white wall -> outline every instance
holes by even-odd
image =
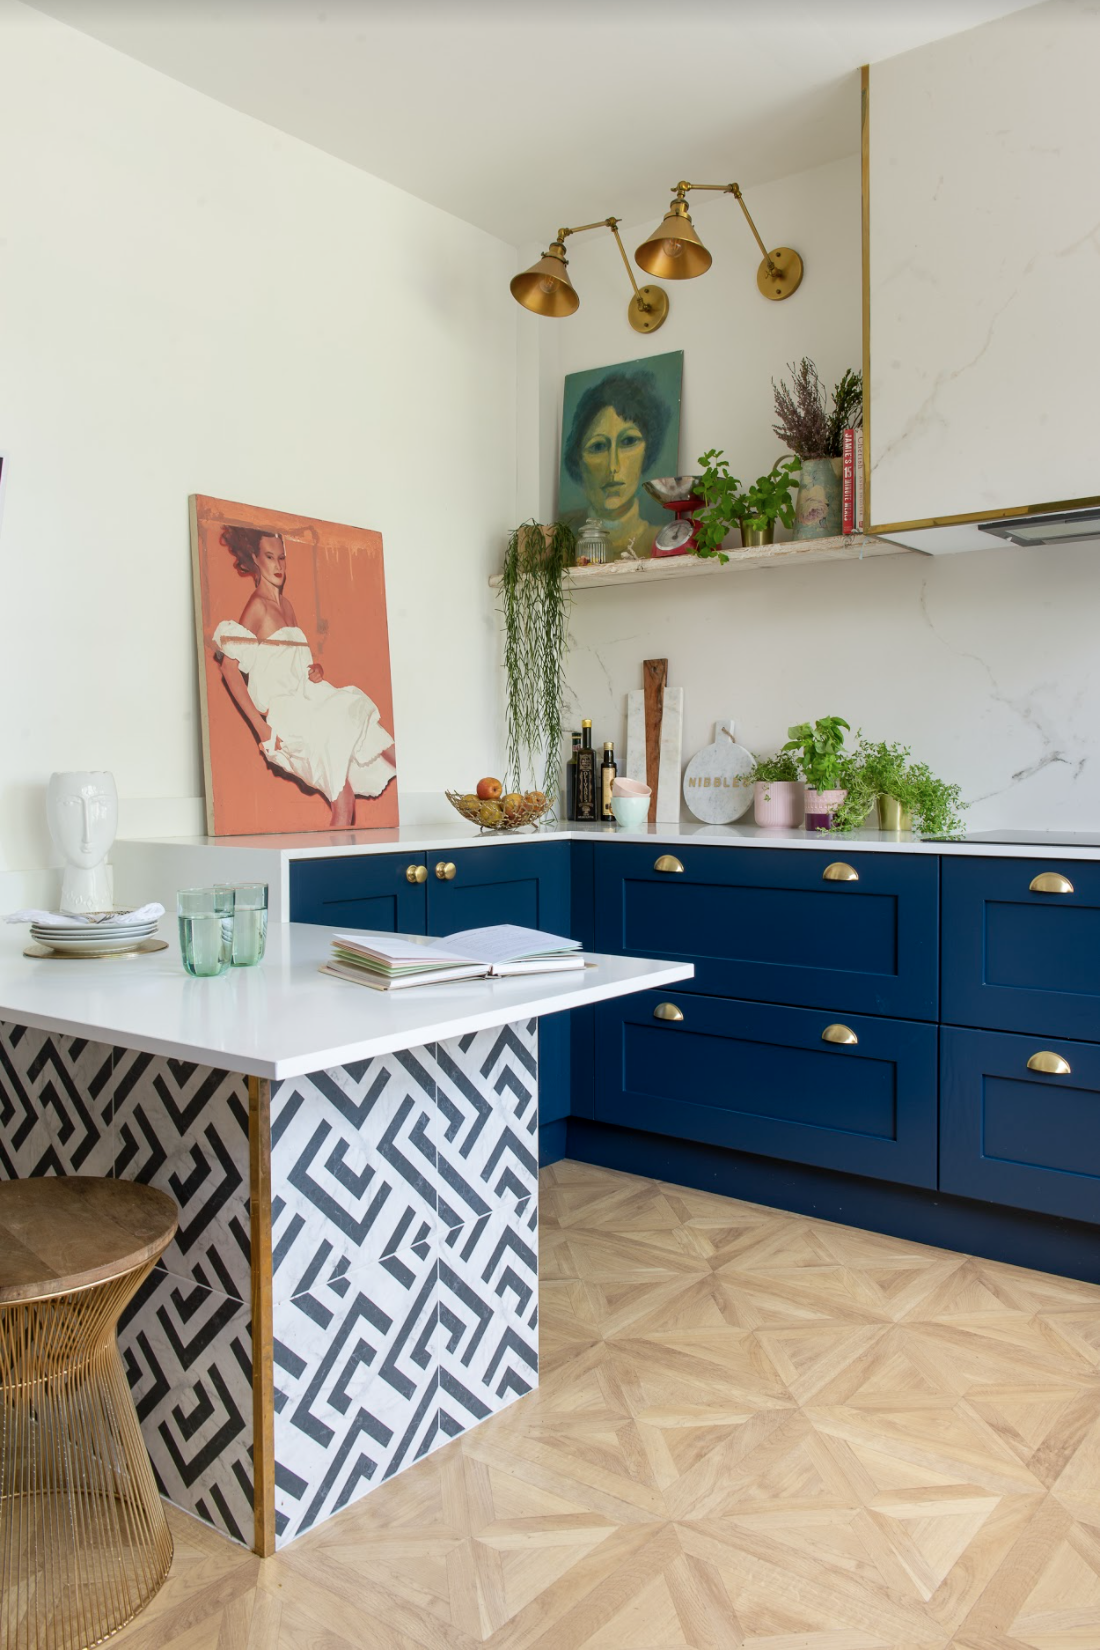
[[[869,84],[871,446],[871,521],[886,525],[1100,494],[1093,371],[1100,344],[1097,274],[1100,245],[1095,182],[1100,165],[1096,80],[1100,49],[1100,0],[1054,0],[873,65]]]
[[[1044,552],[1005,548],[938,560],[916,555],[724,575],[649,588],[597,589],[575,599],[569,676],[578,714],[592,715],[596,739],[624,737],[624,694],[639,685],[642,659],[668,656],[671,683],[685,687],[685,759],[711,739],[715,720],[733,715],[742,740],[757,751],[776,749],[791,722],[836,712],[875,738],[904,741],[973,800],[970,828],[1009,826],[1097,829],[1100,824],[1100,763],[1093,752],[1100,705],[1100,660],[1094,639],[1100,603],[1100,557],[1087,546]],[[685,348],[683,466],[709,446],[725,447],[739,476],[751,479],[774,458],[770,382],[796,354],[814,356],[829,384],[860,357],[859,165],[854,158],[746,194],[766,240],[794,245],[806,259],[804,286],[789,301],[768,305],[754,288],[755,248],[730,201],[693,205],[696,224],[716,258],[708,276],[670,287],[672,314],[659,334],[639,342],[622,317],[624,277],[613,246],[575,245],[571,267],[583,301],[576,318],[543,325],[554,338],[541,347],[556,406],[564,371],[680,346]],[[543,429],[543,507],[552,510],[558,433]]]
[[[50,864],[42,807],[50,770],[99,766],[114,770],[123,800],[122,834],[202,830],[201,773],[187,513],[187,495],[197,491],[380,529],[384,538],[403,818],[420,818],[443,786],[493,769],[500,747],[498,638],[487,582],[516,511],[516,313],[505,288],[517,254],[481,231],[8,0],[0,3],[0,447],[10,458],[0,556],[6,619],[0,686],[7,714],[0,793],[0,895],[49,884],[10,875]]]

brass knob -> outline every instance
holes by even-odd
[[[858,1044],[858,1037],[849,1027],[840,1023],[834,1023],[826,1027],[822,1033],[821,1040],[829,1043],[853,1046]]]
[[[684,865],[673,855],[663,854],[655,862],[653,871],[664,873],[680,873],[684,872]]]
[[[1060,1075],[1071,1075],[1071,1068],[1068,1062],[1061,1056],[1052,1051],[1042,1050],[1031,1056],[1027,1062],[1027,1069],[1045,1074]]]
[[[669,1002],[659,1003],[653,1010],[653,1017],[657,1019],[676,1022],[683,1021],[684,1016],[680,1008]]]
[[[832,862],[825,869],[823,873],[823,880],[830,881],[854,882],[859,880],[859,874],[852,866],[844,862]]]
[[[1029,884],[1029,891],[1045,894],[1069,894],[1074,892],[1074,886],[1071,881],[1060,873],[1048,871],[1036,875]]]
[[[406,880],[411,884],[423,884],[427,879],[428,874],[426,866],[410,864],[406,870]]]
[[[438,862],[435,867],[435,874],[438,879],[444,881],[450,881],[454,879],[456,875],[456,865],[452,862]]]

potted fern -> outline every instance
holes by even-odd
[[[802,462],[794,534],[796,540],[838,536],[842,529],[841,459],[844,430],[862,419],[862,374],[848,369],[834,387],[831,410],[827,404],[826,394],[814,362],[805,356],[799,364],[788,364],[793,384],[773,384],[777,420],[772,430]]]

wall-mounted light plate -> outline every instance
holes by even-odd
[[[649,285],[640,288],[635,296],[631,298],[628,307],[628,322],[634,330],[647,333],[659,329],[669,313],[669,301],[667,293],[659,286]]]
[[[800,285],[803,275],[803,264],[799,254],[790,248],[780,247],[771,251],[769,256],[776,269],[770,271],[767,260],[761,261],[757,274],[757,286],[762,295],[772,301],[779,301],[791,295]]]

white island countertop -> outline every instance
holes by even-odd
[[[381,993],[319,973],[319,965],[329,956],[332,934],[328,928],[303,924],[270,924],[265,962],[211,979],[193,979],[183,971],[172,919],[164,918],[160,929],[170,948],[140,957],[97,960],[28,959],[21,954],[29,936],[21,927],[0,931],[0,1020],[270,1079],[291,1077],[510,1023],[674,984],[693,976],[692,965],[590,954],[584,971],[458,982]]]

